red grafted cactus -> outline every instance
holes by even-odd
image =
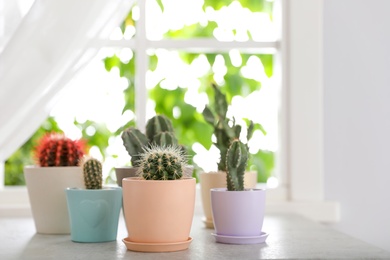
[[[36,148],[35,153],[35,157],[38,163],[41,167],[64,166],[78,166],[79,162],[85,154],[85,145],[84,141],[80,140],[72,140],[66,137],[62,134],[56,133],[48,133],[41,138]]]

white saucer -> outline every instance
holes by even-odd
[[[266,240],[268,236],[268,233],[262,232],[260,236],[234,236],[220,235],[212,233],[212,236],[214,236],[216,240],[216,242],[230,244],[257,244],[264,243]]]

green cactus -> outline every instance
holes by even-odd
[[[203,116],[206,122],[213,126],[214,130],[214,134],[216,138],[216,143],[213,144],[219,149],[221,158],[218,164],[218,170],[223,171],[227,171],[226,159],[226,155],[232,140],[239,138],[241,133],[241,125],[236,125],[234,117],[232,121],[226,117],[228,108],[228,103],[226,97],[215,84],[212,84],[215,93],[214,100],[214,113],[210,107],[206,106],[202,113]],[[251,137],[252,137],[254,129],[254,125],[251,120],[248,127],[247,138],[248,142]]]
[[[144,134],[139,130],[133,127],[128,128],[122,133],[122,137],[123,143],[127,151],[131,157],[131,162],[133,167],[140,167],[140,154],[143,153],[144,149],[149,147],[149,149],[152,145],[161,146],[178,146],[178,141],[175,135],[174,130],[172,123],[168,117],[161,115],[157,115],[148,120],[146,127],[146,134]]]
[[[143,148],[148,145],[149,141],[146,136],[137,129],[133,127],[130,127],[123,132],[121,138],[122,136],[123,143],[126,149],[131,157],[131,162],[134,167],[138,167],[139,166],[138,161],[139,163],[139,155],[143,152]]]
[[[178,145],[178,142],[175,136],[172,132],[163,132],[156,134],[153,138],[152,143],[159,146],[167,146]]]
[[[139,174],[146,180],[173,180],[180,179],[183,175],[183,171],[186,165],[186,157],[183,153],[180,147],[176,146],[159,146],[153,145],[149,148],[145,148],[143,154],[141,154]]]
[[[84,175],[84,182],[87,189],[102,189],[102,184],[103,180],[102,175],[102,165],[100,161],[96,159],[92,158],[88,158],[83,161],[82,166],[83,171]]]
[[[157,115],[148,120],[148,121],[146,125],[146,135],[150,142],[151,141],[152,141],[156,135],[157,135],[164,132],[172,133],[173,138],[174,136],[174,129],[172,123],[169,118],[163,115]],[[172,145],[168,143],[166,144],[163,145]],[[156,143],[158,144],[156,145],[162,145],[160,144]]]
[[[248,151],[247,146],[237,139],[231,143],[231,144],[227,152],[226,160],[227,170],[227,187],[229,191],[240,191],[244,190],[244,178],[245,170],[248,159]]]

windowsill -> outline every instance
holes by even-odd
[[[263,230],[269,234],[266,243],[240,246],[216,243],[214,238],[211,234],[214,230],[205,228],[200,214],[195,214],[190,235],[193,239],[188,250],[171,253],[141,253],[128,251],[121,239],[127,236],[126,226],[122,217],[120,219],[116,241],[104,243],[76,243],[72,242],[69,235],[48,235],[36,234],[32,217],[24,218],[0,218],[0,239],[1,257],[5,259],[85,259],[122,259],[126,258],[147,259],[303,259],[390,259],[390,253],[338,232],[330,228],[293,214],[267,214],[264,221]]]
[[[291,213],[303,216],[314,221],[328,223],[334,223],[339,221],[339,202],[319,201],[291,201],[287,200],[287,190],[283,187],[279,187],[276,189],[267,189],[267,199],[266,212],[267,214],[280,213]],[[0,217],[31,217],[32,215],[30,207],[28,195],[26,187],[22,186],[15,187],[7,187],[0,191]],[[201,215],[203,214],[199,189],[199,183],[197,186],[197,193],[195,213]],[[261,189],[262,185],[258,185]]]

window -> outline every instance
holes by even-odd
[[[250,11],[241,6],[247,1],[233,1],[220,9],[218,1],[204,1],[211,7],[202,10],[203,1],[191,1],[191,5],[185,5],[179,0],[175,7],[172,1],[141,1],[135,6],[122,27],[112,34],[110,40],[95,39],[95,47],[103,47],[100,52],[98,58],[105,57],[105,65],[108,70],[124,75],[130,71],[125,82],[111,73],[119,90],[127,89],[126,98],[131,99],[135,96],[134,107],[126,108],[129,112],[125,113],[118,122],[126,122],[135,117],[139,128],[144,128],[146,120],[154,111],[172,113],[172,117],[182,117],[189,103],[198,114],[205,101],[197,91],[199,87],[204,87],[212,80],[223,85],[229,85],[224,78],[227,69],[226,62],[231,62],[233,68],[239,67],[245,78],[254,81],[261,81],[261,92],[268,86],[262,82],[272,74],[272,79],[267,82],[275,88],[269,94],[274,96],[281,95],[276,107],[268,109],[280,114],[279,124],[271,123],[268,131],[279,134],[273,143],[274,151],[280,152],[276,165],[280,188],[270,191],[271,197],[281,201],[300,201],[307,204],[290,204],[284,207],[297,211],[303,208],[312,208],[307,214],[318,219],[335,219],[337,214],[336,205],[323,203],[316,208],[317,213],[330,212],[327,216],[313,216],[313,203],[322,200],[321,135],[321,92],[320,74],[321,52],[320,47],[321,35],[320,24],[321,4],[319,0],[308,3],[290,2],[280,0],[270,1],[256,1],[257,7],[272,13],[272,19],[268,19],[264,14],[255,15],[251,18]],[[156,100],[163,95],[167,99],[178,96],[188,102],[182,107],[176,105],[156,106]],[[80,119],[79,125],[83,125],[86,132],[95,133],[100,128]],[[247,25],[252,30],[242,30],[237,16],[241,11],[248,20]],[[185,12],[176,12],[179,7],[199,15],[199,19]],[[163,65],[165,60],[176,61],[177,66]],[[214,24],[212,30],[204,30],[206,22]],[[189,30],[187,34],[179,33],[183,25]],[[217,22],[224,15],[230,17],[230,20]],[[313,34],[307,35],[303,27],[308,28]],[[193,72],[192,68],[197,66],[202,72]],[[254,73],[252,67],[261,71],[261,75]],[[243,99],[237,98],[232,102],[243,103]],[[116,139],[105,140],[120,145]],[[189,97],[200,95],[196,102]],[[199,152],[202,148],[196,146],[192,149]],[[264,27],[257,26],[260,21],[264,23]],[[173,94],[169,97],[167,90],[171,90]],[[132,87],[126,89],[126,82]],[[212,70],[212,76],[206,69]],[[313,130],[308,134],[307,128]],[[186,21],[180,24],[177,20]],[[259,123],[265,124],[262,118]],[[222,10],[219,14],[214,10]],[[283,147],[279,151],[275,147]],[[313,55],[315,60],[314,65],[312,61]],[[233,76],[232,81],[238,78]],[[271,63],[271,68],[266,66]],[[244,66],[248,67],[245,72]]]

